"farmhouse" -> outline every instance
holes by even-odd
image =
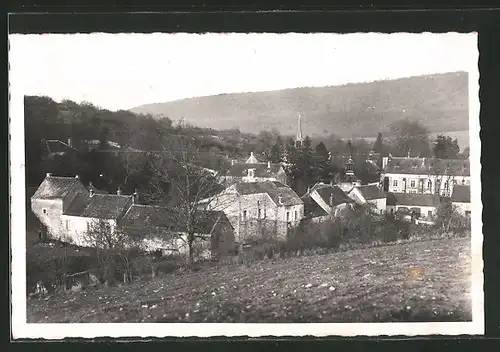
[[[298,225],[304,216],[304,203],[291,188],[277,181],[250,182],[244,182],[231,185],[215,197],[207,201],[206,209],[224,211],[235,230],[235,238],[238,243],[243,244],[255,238],[266,234],[283,239],[287,236],[289,229]]]
[[[409,157],[394,157],[391,156],[383,158],[383,171],[381,175],[381,181],[386,192],[405,193],[436,194],[443,196],[448,197],[453,193],[454,185],[470,185],[470,164],[469,160],[453,159],[417,158]]]
[[[452,203],[460,213],[462,216],[470,217],[471,211],[471,203],[470,198],[471,200],[470,186],[466,185],[462,186],[463,185],[456,185],[453,190],[451,198]]]
[[[393,214],[397,212],[403,214],[409,215],[423,219],[433,219],[436,215],[437,209],[441,203],[441,199],[439,195],[435,194],[402,193],[387,193],[387,212]]]
[[[302,199],[308,208],[306,212],[311,219],[315,221],[322,221],[325,219],[333,217],[342,217],[346,211],[350,209],[352,205],[355,201],[346,194],[339,186],[320,182],[316,184],[311,188],[308,191],[302,198]]]
[[[249,158],[243,163],[233,163],[228,171],[227,175],[222,178],[228,184],[235,182],[251,182],[274,181],[278,181],[287,185],[287,175],[282,165],[268,162],[259,162],[252,152]]]
[[[385,213],[386,209],[387,196],[385,192],[376,185],[364,185],[366,186],[361,186],[353,190],[358,192],[350,192],[350,194],[355,194],[359,204],[371,204],[377,212],[381,214]]]
[[[97,193],[95,188],[91,183],[87,189],[80,181],[78,177],[58,177],[48,174],[31,198],[31,208],[33,212],[48,231],[48,235],[52,238],[82,246],[89,246],[88,233],[96,222],[105,222],[109,227],[110,231],[124,230],[137,236],[143,236],[142,241],[143,248],[150,250],[162,249],[177,252],[184,255],[187,251],[186,242],[186,229],[181,226],[179,219],[175,217],[173,211],[166,208],[142,205],[137,204],[138,194],[129,195],[114,194]],[[195,227],[196,236],[203,243],[198,246],[203,255],[210,256],[227,252],[234,242],[233,230],[228,220],[222,212],[211,212],[201,211],[194,215],[198,220]]]
[[[164,255],[171,254],[187,255],[189,253],[187,229],[174,211],[165,207],[134,204],[127,210],[119,226],[133,238],[140,238],[142,247],[147,250],[161,250]],[[195,239],[193,243],[194,255],[197,257],[210,258],[226,254],[234,249],[234,231],[229,221],[223,212],[201,210],[193,214],[194,222]]]

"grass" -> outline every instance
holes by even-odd
[[[28,300],[27,317],[29,323],[45,323],[172,322],[348,322],[423,321],[471,321],[470,272],[470,241],[466,238],[433,240],[322,255],[289,258],[275,261],[268,260],[248,265],[228,265],[203,269],[197,272],[173,273],[145,281],[138,281],[127,285],[86,290],[69,294],[54,294],[45,298]]]

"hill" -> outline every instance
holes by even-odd
[[[276,129],[282,134],[295,134],[298,111],[302,116],[304,133],[311,136],[334,134],[341,137],[359,137],[376,136],[377,132],[384,132],[390,124],[404,117],[418,120],[432,132],[444,132],[468,130],[468,76],[466,72],[453,72],[451,73],[429,75],[366,83],[347,84],[342,86],[320,87],[307,87],[264,92],[224,94],[186,99],[171,102],[143,105],[130,110],[137,113],[147,113],[157,116],[166,116],[174,120],[182,118],[190,124],[217,129],[228,129],[238,126],[242,132],[256,133],[260,131]]]
[[[70,294],[54,294],[46,298],[28,300],[27,305],[27,323],[99,323],[220,322],[256,323],[261,322],[340,322],[439,321],[466,321],[471,319],[470,264],[470,241],[465,238],[415,242],[321,255],[288,258],[275,261],[266,260],[247,265],[225,265],[218,268],[205,268],[197,272],[165,274],[150,281],[137,281],[129,285],[86,290]],[[423,276],[414,278],[411,274],[413,268],[426,268]]]

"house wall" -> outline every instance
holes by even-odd
[[[466,212],[469,212],[469,215],[472,210],[472,208],[471,203],[457,202],[452,202],[453,206],[455,206],[457,210],[461,215],[466,216]]]
[[[61,218],[63,211],[63,199],[53,199],[49,200],[45,199],[31,199],[31,211],[35,214],[42,224],[46,227],[48,231],[48,235],[54,239],[60,238],[63,233],[62,230],[62,225]]]
[[[388,192],[398,192],[432,194],[439,193],[440,195],[449,197],[452,193],[454,184],[463,185],[470,185],[470,176],[455,176],[439,175],[417,174],[406,174],[386,173],[381,176],[383,182],[384,176],[389,178]],[[436,181],[439,181],[438,192],[436,192]],[[446,189],[446,181],[448,181],[448,186]],[[431,181],[430,188],[429,185],[429,181]]]
[[[382,198],[378,199],[368,200],[367,202],[375,206],[379,213],[385,213],[386,209],[386,198]]]
[[[91,245],[86,237],[89,228],[95,223],[100,221],[104,221],[108,223],[111,228],[111,232],[115,230],[117,225],[115,220],[109,219],[104,220],[104,219],[77,216],[63,215],[61,216],[62,230],[62,241],[70,242],[79,246],[87,246]]]

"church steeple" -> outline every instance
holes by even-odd
[[[301,124],[301,115],[302,114],[298,113],[298,128],[296,138],[296,140],[295,140],[297,144],[302,144],[303,140]]]

